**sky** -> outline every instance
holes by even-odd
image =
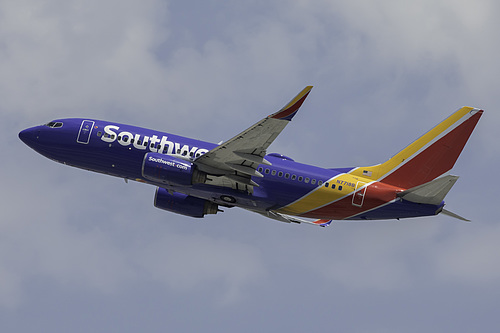
[[[0,193],[0,332],[132,332],[199,331],[278,332],[331,331],[361,333],[424,332],[497,332],[500,292],[500,229],[495,166],[500,164],[499,132],[500,42],[500,2],[492,0],[344,1],[310,0],[231,2],[222,1],[104,0],[0,0],[0,170],[4,176]],[[280,152],[300,162],[326,167],[347,167],[382,163],[464,104],[486,110],[452,172],[461,177],[447,197],[446,208],[472,220],[469,224],[443,216],[396,221],[362,222],[335,222],[328,228],[281,223],[235,208],[200,220],[164,212],[153,207],[154,187],[60,165],[37,154],[18,139],[18,131],[58,118],[83,117],[133,124],[216,143],[226,140],[283,106],[308,84],[315,87],[293,121],[270,147],[269,152]]]

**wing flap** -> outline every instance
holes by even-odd
[[[249,166],[242,165],[238,164],[230,163],[226,163],[226,165],[230,167],[232,169],[240,172],[244,174],[249,176],[253,176],[261,178],[263,177],[263,175],[255,169]]]
[[[271,166],[272,164],[266,160],[266,159],[259,155],[248,153],[247,153],[240,151],[234,151],[233,153],[238,156],[242,158],[243,161],[250,161],[259,164],[263,164]]]

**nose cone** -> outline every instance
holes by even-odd
[[[39,131],[40,130],[35,127],[33,128],[29,128],[24,130],[19,133],[19,138],[27,145],[32,148],[35,146],[38,140],[38,135]]]

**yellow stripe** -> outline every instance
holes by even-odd
[[[297,215],[322,207],[347,195],[354,191],[356,182],[361,181],[368,183],[379,179],[394,169],[417,152],[435,139],[442,133],[458,122],[462,122],[467,119],[461,119],[470,113],[473,108],[469,107],[463,107],[447,118],[435,127],[383,164],[372,166],[355,168],[347,174],[342,174],[332,178],[327,182],[336,184],[336,189],[332,189],[330,184],[328,188],[324,186],[319,187],[290,205],[279,210],[280,213],[291,214]],[[341,191],[337,190],[339,185],[343,186]],[[344,184],[351,184],[354,186],[348,186]]]
[[[302,91],[278,112],[284,111],[285,110],[291,107],[305,95],[314,87],[312,86],[306,86]]]
[[[473,108],[469,107],[463,107],[418,139],[384,163],[382,164],[366,167],[360,167],[352,170],[349,174],[365,177],[371,180],[378,180],[397,167],[406,160],[411,157],[421,149],[438,137],[442,133],[459,121],[465,116],[468,115]]]
[[[362,181],[368,183],[371,181],[362,177],[357,177],[347,174],[341,174],[328,180],[329,185],[327,188],[324,184],[302,198],[286,207],[279,210],[280,213],[291,214],[301,214],[326,205],[332,202],[336,201],[353,192],[358,181]],[[335,189],[330,188],[332,184],[335,184]],[[339,186],[342,186],[342,190],[339,190]]]

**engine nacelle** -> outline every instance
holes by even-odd
[[[142,168],[142,173],[143,177],[149,180],[160,183],[172,185],[190,185],[198,183],[204,183],[206,180],[206,174],[196,169],[196,168],[191,162],[167,155],[156,153],[147,153],[144,158]]]
[[[175,213],[197,218],[201,218],[208,214],[216,214],[218,211],[218,205],[207,200],[176,192],[170,193],[165,188],[157,188],[154,201],[154,207]]]

